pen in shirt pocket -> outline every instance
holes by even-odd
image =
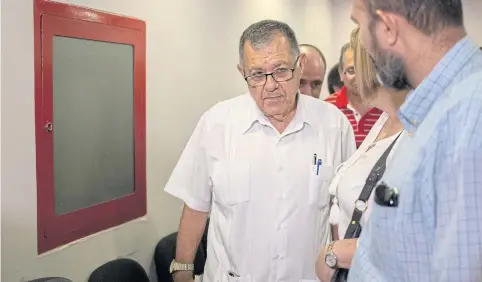
[[[234,277],[241,277],[239,275],[232,271],[230,271],[228,272],[229,276]]]
[[[318,177],[320,169],[320,168],[322,165],[322,160],[320,159],[318,159],[316,166],[316,174]]]
[[[315,171],[317,163],[317,156],[316,152],[313,156],[312,170]]]

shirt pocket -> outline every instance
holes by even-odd
[[[235,163],[237,162],[228,162],[226,163],[220,163],[215,167],[213,175],[213,200],[221,205],[226,207],[233,206],[250,201],[250,164],[246,162]]]
[[[329,204],[330,199],[329,190],[329,186],[333,177],[333,166],[325,166],[319,168],[319,172],[317,173],[316,169],[310,171],[309,186],[309,200],[310,204],[315,205],[317,208],[322,209],[326,208]]]

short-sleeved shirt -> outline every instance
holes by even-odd
[[[297,110],[293,120],[282,134],[275,130],[256,105],[251,95],[246,94],[217,104],[202,116],[167,184],[165,191],[181,199],[191,208],[199,211],[210,212],[207,259],[203,281],[207,282],[218,281],[287,281],[316,280],[314,265],[319,252],[326,243],[329,235],[328,217],[329,207],[328,186],[332,177],[334,167],[346,160],[355,150],[353,131],[348,121],[338,109],[330,104],[305,95],[298,95]],[[313,164],[315,154],[322,163],[318,171]],[[229,275],[230,270],[241,277],[234,278]]]
[[[382,113],[382,111],[376,108],[372,108],[363,116],[356,111],[349,103],[347,96],[347,89],[344,85],[341,90],[342,91],[329,96],[324,100],[334,105],[340,109],[345,115],[348,119],[352,125],[354,131],[357,149],[360,146]]]

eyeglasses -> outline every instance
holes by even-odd
[[[298,56],[294,64],[294,68],[279,68],[274,71],[275,72],[267,73],[258,73],[248,76],[244,77],[247,83],[250,87],[258,87],[263,86],[266,84],[268,76],[270,76],[277,82],[282,82],[287,81],[293,78],[293,72],[296,70],[298,61],[299,60],[299,56]]]
[[[378,185],[375,190],[375,195],[374,199],[377,204],[381,206],[390,207],[398,207],[399,199],[399,192],[397,188],[391,188],[386,185],[387,184],[381,183],[383,184]]]

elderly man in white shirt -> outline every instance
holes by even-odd
[[[301,54],[293,30],[286,24],[271,20],[264,20],[248,27],[241,36],[239,48],[240,62],[238,69],[248,86],[249,93],[217,104],[202,116],[164,190],[185,202],[178,234],[176,258],[170,266],[175,282],[193,281],[192,271],[195,254],[204,229],[206,218],[210,214],[207,260],[203,278],[204,282],[220,282],[317,281],[315,273],[315,260],[330,236],[328,224],[329,202],[328,186],[332,178],[335,167],[348,159],[355,150],[354,136],[351,125],[343,114],[334,106],[311,97],[297,94],[306,58],[305,54]]]

